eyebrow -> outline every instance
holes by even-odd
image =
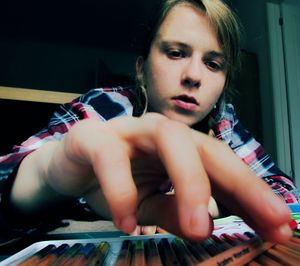
[[[174,45],[178,46],[182,48],[191,49],[191,47],[185,43],[177,41],[167,41],[159,40],[158,42],[160,46],[164,48],[165,47],[169,46]]]
[[[226,55],[225,57],[224,53],[215,51],[209,51],[206,55],[206,57],[215,58],[221,59],[224,63],[226,60]]]

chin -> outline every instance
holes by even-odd
[[[170,119],[180,122],[181,122],[189,126],[191,126],[200,121],[194,117],[190,115],[183,114],[171,112],[170,113],[166,113],[163,115],[165,115]]]

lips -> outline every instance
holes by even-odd
[[[172,98],[172,99],[175,105],[179,108],[183,110],[189,111],[193,111],[196,110],[199,105],[195,98],[187,95],[181,95],[177,96]]]
[[[199,105],[199,104],[194,97],[193,97],[186,95],[179,95],[181,96],[177,96],[172,98],[173,100],[177,100],[188,103]]]

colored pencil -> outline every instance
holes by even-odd
[[[88,260],[87,265],[91,266],[102,265],[105,260],[106,257],[109,251],[110,245],[107,241],[104,241],[100,243],[95,250],[95,251],[92,257]]]
[[[146,262],[145,253],[144,244],[143,240],[136,240],[134,244],[133,252],[132,256],[132,260],[131,265],[134,266],[146,266]]]
[[[86,244],[80,248],[80,250],[72,257],[68,260],[66,264],[63,265],[67,266],[79,266],[86,265],[88,261],[93,254],[94,251],[96,247],[95,245],[91,243],[88,243]]]
[[[249,238],[251,239],[257,237],[254,233],[247,231],[243,233],[245,234],[243,235],[245,235]]]
[[[19,264],[17,265],[22,266],[29,266],[36,265],[40,262],[41,262],[44,257],[48,254],[49,254],[50,251],[55,249],[56,247],[55,245],[51,244],[49,245],[48,245],[31,256]]]
[[[300,237],[300,233],[299,230],[295,230],[297,231],[293,231],[293,236],[296,237]]]
[[[147,239],[145,247],[146,255],[146,265],[149,266],[161,266],[163,265],[161,259],[158,249],[157,243],[156,243],[155,239],[152,238],[148,240]]]
[[[250,238],[244,234],[237,233],[233,233],[232,235],[242,242],[244,242],[250,240]]]
[[[188,266],[190,265],[194,265],[198,262],[197,261],[196,259],[188,249],[185,243],[182,239],[176,238],[171,242],[171,243],[174,250],[177,255],[178,260],[180,263],[180,265],[184,265]]]
[[[121,249],[120,251],[115,265],[118,266],[128,266],[131,264],[132,250],[132,242],[129,240],[124,240],[122,243]]]
[[[268,250],[264,253],[264,255],[269,257],[275,261],[282,265],[299,265],[299,259],[295,259],[292,257],[280,251],[273,248],[272,248]]]
[[[211,256],[214,256],[221,253],[223,251],[222,249],[213,238],[208,238],[208,239],[201,242],[200,245],[204,247]],[[224,243],[226,241],[224,241],[221,239]],[[197,246],[199,246],[198,244]]]
[[[274,246],[275,249],[280,250],[289,254],[294,257],[299,259],[300,262],[300,254],[299,250],[291,248],[287,246],[279,244],[278,244]]]
[[[209,238],[200,242],[193,242],[174,237],[170,238],[168,237],[157,239],[155,235],[151,238],[135,238],[123,240],[119,253],[114,265],[119,266],[174,266],[185,265],[208,266],[212,265],[225,266],[236,266],[243,265],[252,266],[269,265],[273,266],[284,265],[300,265],[300,239],[294,236],[284,244],[277,244],[264,241],[252,232],[246,232],[243,234],[235,232],[231,234],[224,233],[219,236],[213,235]],[[98,244],[92,243],[85,244],[77,243],[70,247],[66,242],[59,245],[49,244],[28,257],[17,265],[22,266],[34,265],[39,266],[76,266],[87,265],[91,266],[102,265],[106,265],[108,256],[110,252],[112,244],[108,241],[102,241]]]
[[[300,238],[296,237],[292,237],[290,240],[290,241],[299,245],[300,245]]]
[[[246,266],[260,266],[263,265],[255,261],[252,261],[248,263],[247,262]]]
[[[256,258],[255,257],[255,261],[257,261],[257,263],[261,263],[261,265],[274,266],[284,266],[280,263],[279,263],[275,260],[270,257],[267,256],[263,254],[261,255]]]
[[[275,244],[267,242],[263,242],[258,238],[254,238],[244,243],[240,244],[209,259],[203,262],[198,263],[197,265],[217,265],[221,266],[225,265],[228,266],[243,265],[249,262],[260,254],[269,249]]]
[[[286,246],[299,252],[300,252],[300,245],[295,243],[296,242],[290,241],[289,241],[285,243],[285,247]]]
[[[220,250],[222,250],[222,252],[226,250],[227,250],[232,247],[231,245],[224,241],[219,237],[215,235],[212,235],[211,237],[214,241]]]
[[[48,254],[36,265],[39,266],[52,266],[59,257],[68,249],[69,249],[69,245],[67,244],[63,244],[52,250],[51,250],[49,254]]]
[[[233,235],[230,235],[226,233],[222,233],[220,237],[226,242],[233,246],[236,246],[242,243],[242,241]]]
[[[75,243],[77,244],[72,245],[68,250],[57,259],[54,264],[56,266],[62,266],[68,263],[69,260],[77,254],[82,247],[83,245],[79,243]]]
[[[205,261],[207,259],[211,258],[211,256],[203,246],[202,247],[200,243],[198,243],[186,242],[187,247],[198,262]]]
[[[159,251],[163,262],[163,265],[168,266],[180,265],[180,264],[174,251],[168,239],[164,238],[160,240],[158,244]]]

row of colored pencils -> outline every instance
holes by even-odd
[[[194,265],[214,265],[223,266],[246,265],[252,266],[263,265],[300,265],[300,238],[294,237],[285,245],[277,244],[266,242],[253,233],[249,232],[242,234],[238,233],[228,234],[214,235],[204,241],[198,242],[192,242],[188,241],[168,235],[162,237],[144,238],[126,238],[122,241],[120,249],[112,251],[113,242],[102,241],[98,244],[90,243],[78,243],[71,245],[64,243],[57,246],[53,244],[49,244],[21,262],[17,265],[23,266],[34,265],[44,266],[53,265],[57,266],[64,265],[108,265],[108,255],[110,252],[114,253],[114,259],[110,261],[109,265],[113,264],[117,266],[145,266]]]

